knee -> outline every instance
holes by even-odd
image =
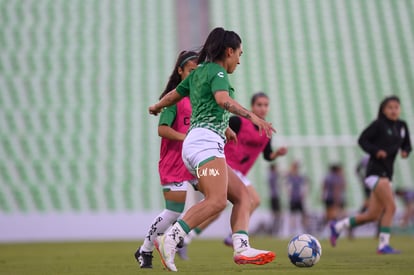
[[[259,207],[261,202],[259,198],[253,198],[251,201],[251,209],[254,210]]]
[[[206,199],[207,204],[208,202],[208,207],[210,208],[212,213],[217,214],[223,211],[225,208],[227,204],[227,200],[224,196],[224,198],[214,198]]]

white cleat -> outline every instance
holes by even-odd
[[[174,260],[175,255],[176,251],[176,246],[175,242],[171,241],[167,241],[169,240],[167,239],[165,234],[157,237],[154,241],[155,246],[160,255],[162,263],[165,268],[170,271],[176,272],[178,271],[175,265]]]

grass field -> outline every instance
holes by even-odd
[[[377,242],[374,238],[349,240],[340,238],[337,248],[331,248],[326,240],[321,241],[323,252],[320,262],[312,268],[297,268],[290,263],[286,254],[287,240],[280,240],[262,237],[251,238],[251,243],[254,247],[276,251],[277,256],[275,261],[265,266],[246,265],[235,265],[232,260],[232,249],[224,246],[220,240],[194,240],[189,249],[190,261],[183,261],[177,257],[176,262],[177,267],[182,274],[319,274],[362,274],[366,275],[395,274],[414,274],[414,236],[396,236],[392,238],[392,245],[404,252],[400,255],[376,255],[375,250]],[[0,274],[21,275],[76,274],[165,274],[160,262],[158,254],[154,251],[154,266],[152,270],[140,269],[132,256],[141,241],[131,241],[129,242],[98,242],[64,243],[4,244],[0,244]]]

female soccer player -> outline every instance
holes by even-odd
[[[250,207],[248,191],[240,180],[228,166],[224,154],[224,145],[227,140],[236,139],[235,133],[228,128],[228,123],[230,112],[250,120],[259,127],[259,132],[270,137],[274,131],[271,124],[261,119],[243,107],[233,99],[234,95],[234,90],[229,81],[228,74],[233,73],[239,63],[242,52],[242,46],[240,36],[232,31],[228,31],[221,28],[216,28],[210,32],[200,53],[198,61],[199,65],[186,79],[157,103],[149,107],[150,114],[157,114],[165,107],[178,102],[181,98],[189,95],[192,107],[191,125],[183,144],[182,154],[184,162],[191,173],[197,176],[198,180],[197,188],[205,194],[205,199],[191,207],[186,213],[183,218],[177,221],[164,235],[157,238],[155,244],[161,256],[163,264],[168,270],[177,271],[174,260],[177,244],[194,228],[206,220],[221,212],[226,206],[228,198],[233,204],[231,222],[233,234],[234,261],[239,264],[265,264],[274,260],[275,254],[270,251],[258,250],[250,247],[247,231],[248,227]]]
[[[377,119],[374,121],[364,130],[359,138],[359,144],[364,151],[368,153],[370,157],[366,173],[365,183],[371,190],[368,207],[366,211],[353,217],[343,219],[337,222],[332,221],[330,225],[331,233],[330,239],[332,246],[336,246],[336,241],[339,235],[344,229],[357,226],[372,221],[378,220],[383,212],[381,223],[377,253],[380,254],[397,254],[401,252],[394,249],[389,245],[390,235],[390,229],[395,212],[396,206],[391,185],[393,173],[393,166],[399,150],[402,158],[407,158],[411,150],[410,134],[407,125],[404,121],[399,119],[400,113],[400,101],[398,97],[394,96],[384,98],[380,105]]]
[[[246,185],[249,195],[251,204],[250,211],[251,215],[260,204],[260,198],[255,188],[247,177],[248,173],[257,159],[260,153],[263,153],[263,157],[268,161],[271,161],[275,159],[279,156],[284,156],[287,152],[287,147],[282,147],[275,151],[272,150],[271,142],[271,138],[260,133],[258,127],[249,120],[239,116],[232,116],[229,121],[229,126],[237,135],[238,143],[226,143],[225,148],[225,154],[227,163],[239,177],[242,182]],[[269,108],[269,98],[264,92],[258,92],[251,97],[251,111],[256,115],[262,119],[266,118]],[[231,235],[224,239],[224,244],[231,246],[232,244],[232,240]]]
[[[196,180],[195,176],[188,172],[182,160],[181,153],[183,140],[190,125],[191,109],[190,101],[188,97],[184,97],[180,102],[164,109],[160,116],[158,128],[158,133],[161,138],[161,144],[159,166],[159,174],[166,206],[164,210],[156,217],[150,226],[148,232],[142,245],[135,253],[135,257],[140,264],[140,268],[152,268],[152,252],[154,249],[154,241],[155,237],[162,233],[175,222],[183,211],[186,198],[186,191],[189,183]],[[164,90],[160,97],[161,98],[176,86],[189,75],[189,73],[197,67],[197,53],[190,51],[182,51],[178,57],[174,69]]]

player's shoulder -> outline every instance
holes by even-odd
[[[401,125],[403,127],[407,128],[408,127],[406,121],[401,119],[398,119],[397,123]]]
[[[214,78],[214,77],[223,78],[227,78],[227,73],[225,69],[221,66],[218,64],[214,62],[203,63],[205,65],[209,75]]]

